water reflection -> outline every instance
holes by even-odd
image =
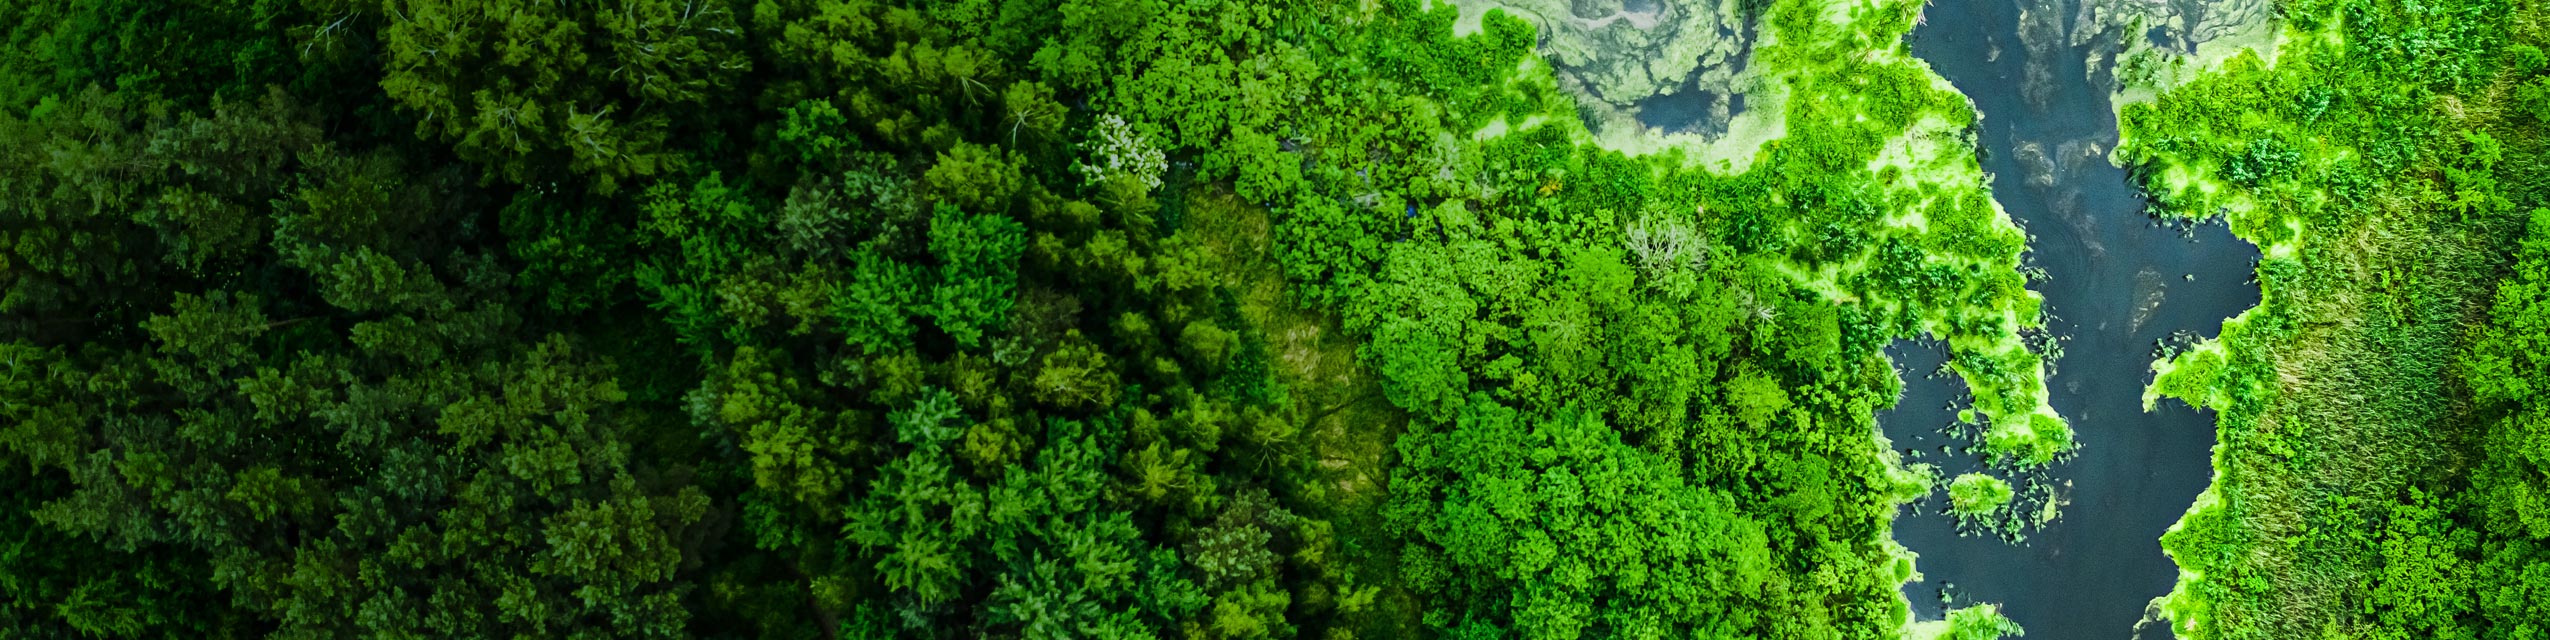
[[[2013,483],[2032,481],[2064,515],[2017,546],[1989,536],[1961,536],[1937,496],[1912,506],[1895,524],[1895,537],[1918,555],[1925,581],[1906,586],[1915,608],[1926,620],[1942,615],[1942,592],[1955,602],[1998,602],[2031,640],[2133,637],[2151,599],[2167,593],[2177,569],[2161,552],[2157,539],[2210,480],[2211,418],[2174,402],[2146,414],[2139,403],[2157,343],[2218,332],[2221,321],[2255,304],[2258,292],[2245,282],[2257,251],[2215,224],[2183,229],[2155,227],[2125,173],[2104,160],[2116,139],[2105,70],[2088,66],[2099,39],[2069,37],[2063,17],[2079,15],[2077,0],[1939,0],[1911,37],[1911,49],[1975,101],[1980,112],[1984,170],[1995,176],[1995,197],[2032,235],[2030,265],[2043,269],[2048,329],[2062,354],[2051,384],[2054,408],[2070,419],[2081,447],[2078,457]],[[1930,377],[1945,353],[1930,344],[1906,343],[1890,348],[1906,378],[1906,399],[1879,419],[1886,433],[1911,461],[1935,464],[1944,479],[1983,466],[1945,431],[1954,430],[1963,391],[1952,376]],[[2166,629],[2155,625],[2140,635],[2166,637]]]

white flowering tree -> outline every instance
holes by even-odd
[[[1624,227],[1624,243],[1649,282],[1677,298],[1687,295],[1696,285],[1697,274],[1704,269],[1709,251],[1707,241],[1690,222],[1673,216],[1650,214]]]
[[[1086,145],[1088,161],[1075,166],[1090,184],[1103,184],[1121,180],[1140,186],[1145,193],[1162,185],[1161,177],[1166,168],[1165,153],[1118,116],[1107,114],[1098,117],[1092,139]]]

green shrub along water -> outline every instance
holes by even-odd
[[[1785,128],[1740,170],[1664,144],[1631,155],[1595,144],[1519,18],[1402,0],[1360,3],[1128,0],[461,2],[0,2],[0,396],[0,637],[1541,638],[1988,638],[2018,631],[1988,605],[1916,624],[1899,592],[1912,561],[1886,534],[1898,505],[1936,488],[1878,439],[1871,412],[1893,403],[1900,384],[1879,346],[1919,334],[1946,341],[1982,415],[1977,445],[2004,470],[2043,465],[2071,451],[2070,431],[2045,403],[2041,359],[2019,340],[2039,312],[2017,263],[2025,238],[1991,202],[1973,158],[1969,105],[1901,46],[1918,1],[1748,3],[1770,42],[1752,53]],[[2500,174],[2532,156],[2512,137]]]
[[[2537,638],[2550,633],[2550,531],[2545,525],[2544,387],[2546,236],[2550,229],[2550,94],[2541,48],[2550,38],[2550,5],[2498,1],[2296,0],[2281,4],[2282,36],[2267,58],[2242,52],[2120,110],[2126,138],[2115,156],[2142,175],[2165,215],[2222,219],[2266,253],[2255,275],[2264,301],[2225,327],[2220,338],[2164,359],[2146,402],[2163,395],[2213,409],[2220,420],[2214,484],[2163,541],[2183,575],[2161,608],[2180,638]]]

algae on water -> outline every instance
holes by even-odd
[[[1738,0],[1459,0],[1462,31],[1473,30],[1487,12],[1500,9],[1535,24],[1541,37],[1537,51],[1554,67],[1559,83],[1577,97],[1585,119],[1598,136],[1612,139],[1616,133],[1684,134],[1715,138],[1728,134],[1756,83],[1747,70],[1747,57],[1756,40],[1756,29]]]

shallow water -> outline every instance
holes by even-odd
[[[2222,321],[2257,303],[2256,287],[2247,282],[2258,253],[2217,224],[2185,229],[2157,225],[2125,173],[2105,160],[2117,137],[2104,72],[2088,69],[2087,49],[2069,44],[2061,20],[2077,13],[2072,0],[1937,0],[1910,38],[1911,50],[1973,99],[1981,114],[1982,167],[1994,176],[1994,196],[2033,236],[2030,261],[2048,275],[2036,288],[2045,295],[2049,331],[2063,347],[2051,384],[2053,406],[2070,420],[2081,447],[2077,456],[2039,474],[2063,504],[2061,518],[2016,546],[1990,536],[1960,536],[1936,493],[1896,520],[1895,538],[1916,553],[1925,580],[1905,587],[1922,619],[1940,617],[1944,589],[1957,604],[1995,602],[2035,640],[2168,638],[2165,624],[2137,629],[2151,600],[2169,591],[2177,572],[2157,541],[2210,480],[2211,417],[2172,400],[2146,414],[2139,403],[2159,341],[2216,335]],[[1912,461],[1937,464],[1946,478],[1980,467],[1978,458],[1963,453],[1964,440],[1943,435],[1964,395],[1952,377],[1930,376],[1944,355],[1934,346],[1906,342],[1891,350],[1907,377],[1904,401],[1879,417],[1883,430]]]
[[[1641,125],[1655,132],[1667,134],[1697,134],[1714,138],[1726,134],[1734,117],[1742,115],[1747,107],[1745,93],[1708,89],[1696,77],[1684,81],[1682,87],[1674,93],[1649,97],[1638,102],[1634,111],[1635,118]],[[1750,62],[1751,49],[1747,46],[1720,62],[1718,68],[1730,74],[1743,74]],[[1743,42],[1755,42],[1758,23],[1753,17],[1743,20],[1742,31],[1720,27],[1719,38],[1739,38]]]

